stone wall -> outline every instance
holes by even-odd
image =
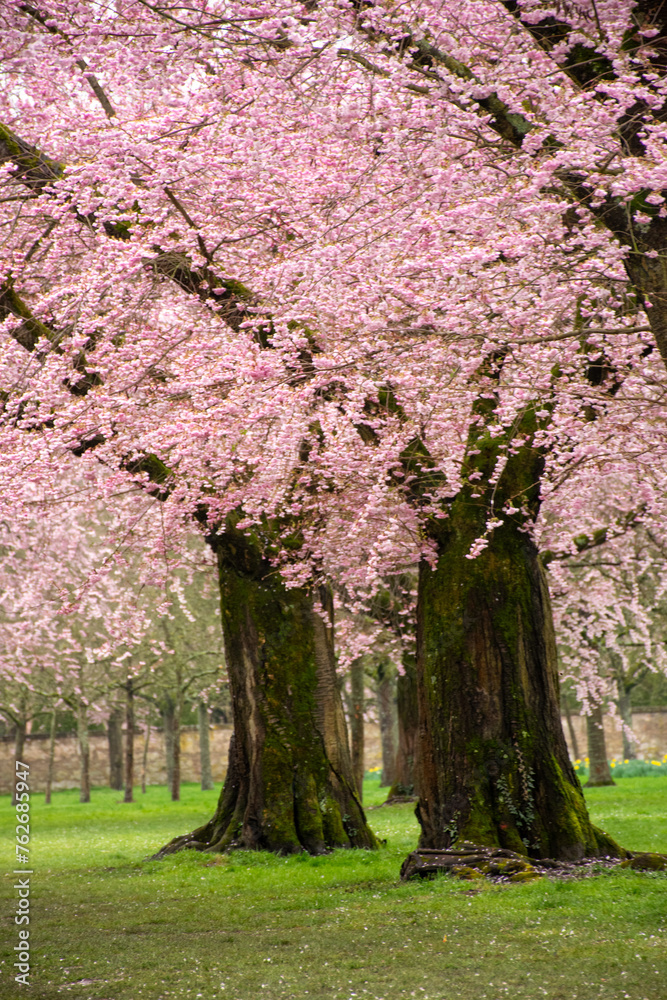
[[[662,757],[667,751],[667,710],[637,712],[633,718],[634,729],[639,739],[638,756],[648,759]],[[80,761],[76,736],[58,737],[55,749],[54,790],[79,787]],[[25,758],[30,767],[31,789],[37,792],[44,790],[47,771],[49,742],[48,736],[27,736]],[[200,780],[198,727],[184,727],[181,733],[181,774],[183,782],[196,782]],[[232,730],[231,725],[219,725],[210,729],[212,770],[215,782],[223,782],[226,770],[228,748]],[[90,736],[91,758],[91,782],[93,786],[107,786],[109,779],[108,746],[106,734],[94,734]],[[147,784],[167,784],[163,732],[151,731],[147,763]],[[365,769],[381,767],[381,745],[379,727],[376,723],[368,723],[365,728]],[[14,741],[4,736],[0,741],[0,793],[9,794],[13,765]],[[605,717],[605,731],[609,757],[621,758],[622,753],[622,735],[613,719]],[[581,755],[586,756],[586,718],[574,715],[572,719]],[[135,782],[140,785],[145,736],[141,733],[135,740]],[[570,739],[567,724],[563,718],[563,726],[571,753]]]
[[[67,736],[56,739],[55,749],[53,790],[79,787],[80,758],[76,736]],[[48,767],[49,737],[41,736],[27,736],[24,757],[30,768],[31,791],[44,791]],[[183,782],[198,782],[200,778],[198,727],[183,727],[181,734],[181,777]],[[109,786],[109,764],[107,734],[90,734],[90,747],[91,785],[96,786]],[[226,772],[228,748],[232,730],[232,725],[221,725],[210,728],[212,773],[215,782],[222,782]],[[166,766],[163,733],[159,730],[151,730],[147,758],[147,784],[166,784]],[[13,769],[14,741],[4,736],[0,741],[0,793],[8,793]],[[138,734],[134,741],[135,782],[140,785],[144,748],[144,734]]]
[[[637,737],[636,753],[637,757],[647,759],[660,759],[667,751],[667,709],[655,709],[633,713],[633,731]],[[608,758],[621,759],[623,751],[622,734],[617,722],[611,716],[605,716],[604,721],[605,736]],[[572,715],[572,721],[578,746],[579,754],[583,757],[587,756],[586,720],[584,716]],[[563,726],[571,756],[574,756],[569,731],[564,717]]]

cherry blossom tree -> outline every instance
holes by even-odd
[[[210,2],[176,9],[132,3],[105,9],[63,2],[6,5],[3,37],[6,92],[2,105],[7,259],[2,289],[5,479],[10,503],[27,481],[51,484],[64,454],[103,464],[161,501],[165,526],[196,518],[217,552],[235,724],[228,780],[215,820],[175,846],[264,846],[281,850],[373,841],[356,798],[334,673],[328,580],[371,595],[385,577],[420,560],[416,670],[420,723],[418,778],[423,846],[441,846],[467,838],[547,855],[574,856],[616,850],[590,823],[561,732],[551,608],[537,544],[542,517],[564,546],[591,509],[600,481],[618,490],[620,522],[660,508],[664,370],[653,344],[664,351],[662,56],[660,10],[649,4],[574,5],[566,16],[541,3],[415,3],[408,11],[385,4],[286,4],[253,10]]]
[[[178,569],[182,577],[189,567],[182,561],[166,567],[160,553],[162,536],[160,520],[146,514],[146,501],[142,491],[132,490],[115,499],[113,514],[107,506],[84,501],[90,485],[79,481],[63,462],[57,494],[46,498],[27,488],[22,509],[15,510],[11,523],[3,522],[3,559],[1,568],[0,631],[0,677],[3,691],[1,711],[15,721],[20,744],[30,715],[59,708],[72,710],[76,721],[81,761],[81,802],[90,801],[89,724],[100,720],[119,683],[127,683],[127,661],[142,641],[149,648],[148,633],[152,617],[169,609],[169,597],[159,583],[161,575],[172,580]],[[132,537],[138,522],[141,526],[141,537]],[[108,488],[104,475],[95,487]]]
[[[562,651],[561,659],[565,673],[574,683],[585,713],[602,715],[602,706],[607,702],[623,736],[623,756],[630,759],[636,756],[629,693],[649,673],[665,673],[667,668],[664,649],[664,547],[659,526],[649,529],[640,523],[634,530],[587,549],[585,543],[589,536],[582,535],[577,540],[582,552],[550,563],[555,607],[556,632]],[[608,770],[605,752],[599,766]]]

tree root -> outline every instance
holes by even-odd
[[[602,867],[607,868],[618,866],[635,870],[667,872],[667,855],[639,853],[623,850],[623,858],[609,856],[569,861],[527,858],[510,850],[491,848],[465,842],[456,848],[442,849],[418,849],[410,853],[403,863],[400,874],[401,881],[416,877],[431,878],[442,872],[464,880],[472,881],[486,878],[503,883],[531,881],[546,876],[565,878],[578,878],[593,874]]]

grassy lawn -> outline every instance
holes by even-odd
[[[168,1000],[186,997],[204,1000],[399,998],[490,1000],[521,998],[559,1000],[664,1000],[667,989],[667,876],[615,870],[578,882],[543,880],[506,887],[485,883],[480,887],[447,879],[400,884],[399,864],[416,842],[417,828],[411,804],[372,809],[370,823],[387,844],[380,852],[338,851],[329,856],[278,858],[267,854],[243,852],[223,857],[187,852],[158,863],[142,860],[174,835],[197,826],[211,814],[218,792],[203,793],[195,786],[184,786],[181,803],[169,803],[165,789],[154,787],[134,805],[122,804],[118,793],[96,788],[92,804],[79,805],[76,792],[58,792],[48,808],[40,794],[32,796],[31,986],[13,983],[16,895],[11,874],[4,875],[0,997],[87,1000]],[[591,790],[586,796],[595,821],[630,849],[667,852],[667,776],[619,779],[616,787]],[[0,799],[3,873],[13,871],[13,815],[7,795]],[[378,805],[385,796],[377,778],[367,779],[365,805]]]

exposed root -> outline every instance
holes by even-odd
[[[579,878],[594,874],[602,868],[622,867],[636,870],[667,872],[667,855],[638,853],[623,850],[623,857],[607,856],[570,861],[528,858],[510,850],[491,848],[465,842],[456,848],[444,849],[418,849],[407,856],[401,868],[400,877],[405,880],[415,877],[432,878],[442,872],[467,881],[487,878],[500,883],[531,881],[546,876],[562,878]]]

